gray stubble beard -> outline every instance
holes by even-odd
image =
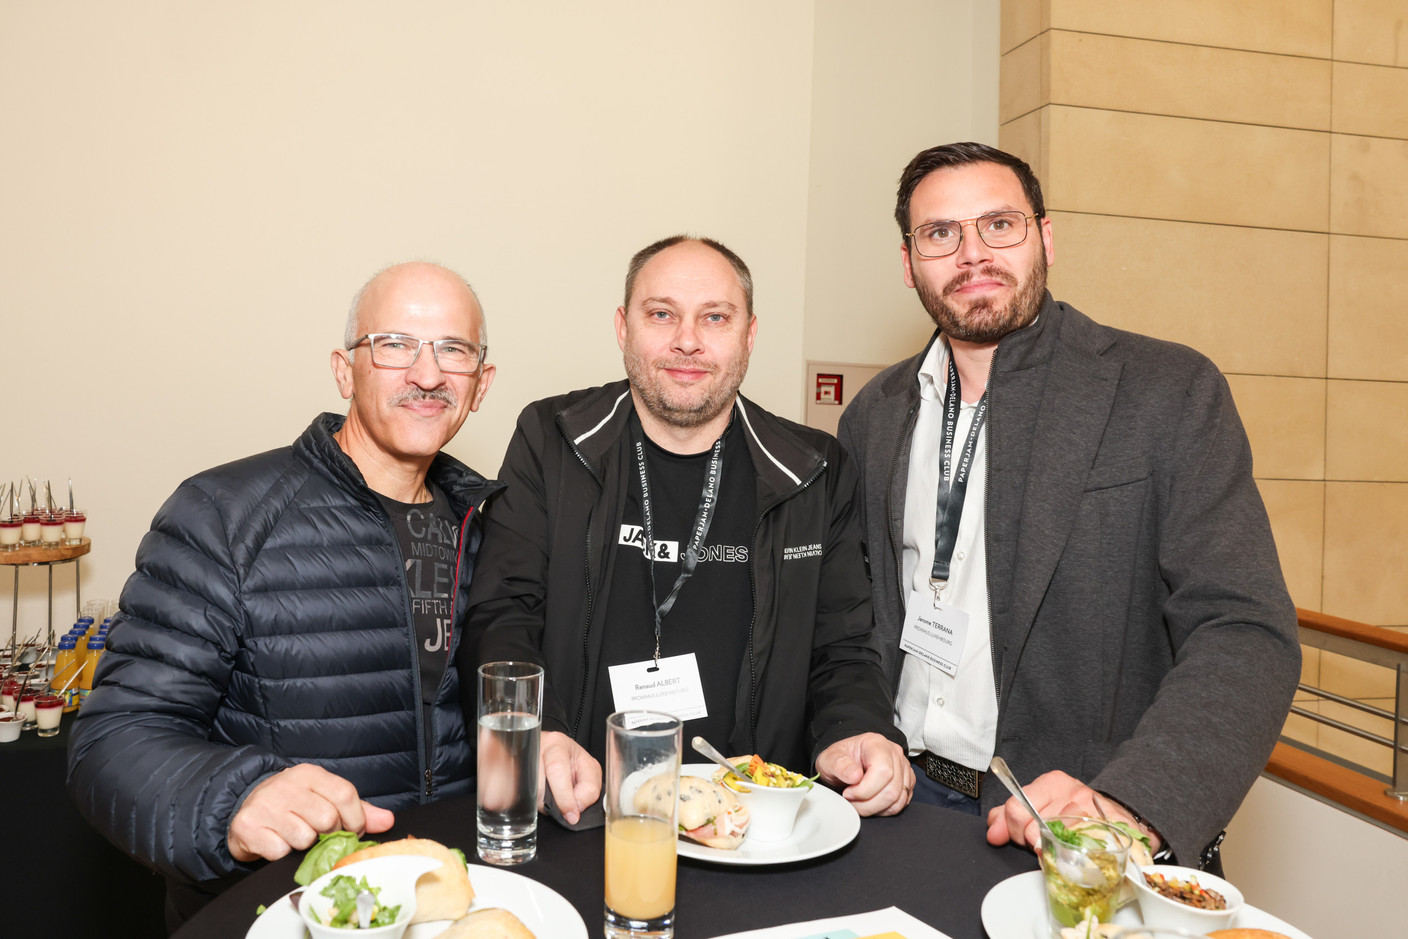
[[[747,369],[748,357],[746,352],[734,366],[724,371],[723,379],[712,394],[706,396],[695,405],[688,407],[679,407],[670,401],[658,382],[650,380],[653,369],[669,364],[686,364],[688,360],[662,360],[654,366],[648,364],[636,353],[628,351],[623,354],[624,364],[631,386],[649,412],[658,419],[675,427],[686,428],[698,427],[708,423],[732,405]]]

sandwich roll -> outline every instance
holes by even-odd
[[[442,920],[456,920],[465,915],[474,897],[466,866],[459,856],[445,846],[433,840],[408,837],[404,839],[384,843],[349,854],[334,865],[334,870],[359,861],[390,855],[422,855],[442,860],[441,867],[422,875],[416,883],[417,912],[410,922],[415,923]]]
[[[438,934],[434,939],[536,939],[533,933],[527,929],[515,915],[506,910],[497,908],[488,908],[469,913],[450,925],[446,930]]]
[[[707,779],[691,776],[680,776],[678,782],[678,824],[680,833],[691,840],[707,846],[725,850],[736,850],[743,841],[750,819],[750,813],[733,792]],[[648,780],[636,794],[635,807],[644,814],[661,814],[650,810],[668,796],[674,777],[667,775]]]

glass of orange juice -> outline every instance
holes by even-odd
[[[604,805],[606,821],[604,930],[606,939],[672,938],[674,934],[677,793],[681,757],[682,721],[668,714],[646,711],[621,711],[607,718]]]

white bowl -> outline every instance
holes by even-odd
[[[11,710],[0,710],[0,743],[17,741],[21,734],[23,720],[16,717],[15,712]]]
[[[347,939],[350,935],[370,939],[400,939],[416,912],[415,885],[420,876],[441,866],[441,859],[410,855],[390,855],[350,864],[321,876],[306,888],[299,900],[298,911],[313,939]],[[369,886],[382,888],[376,899],[380,906],[401,906],[394,924],[368,929],[350,929],[328,927],[313,919],[309,910],[315,910],[321,920],[328,920],[333,901],[320,892],[338,876],[348,876],[357,879],[365,877]]]
[[[750,814],[747,839],[762,842],[776,842],[785,840],[791,836],[799,810],[812,786],[805,786],[784,788],[765,786],[743,779],[734,778],[730,780],[738,797]]]
[[[1191,868],[1172,865],[1154,865],[1139,867],[1130,864],[1127,877],[1133,884],[1144,924],[1182,929],[1198,934],[1229,927],[1233,919],[1245,904],[1243,892],[1223,878]],[[1204,910],[1164,896],[1149,886],[1144,878],[1143,873],[1160,874],[1169,880],[1194,881],[1201,887],[1218,892],[1226,901],[1226,910]]]

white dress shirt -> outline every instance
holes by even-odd
[[[968,613],[968,630],[955,677],[913,655],[904,654],[896,704],[896,723],[906,737],[911,755],[926,749],[962,765],[985,770],[993,756],[998,712],[992,660],[984,542],[987,430],[986,422],[978,437],[950,569],[950,577],[939,599]],[[910,449],[903,532],[904,540],[902,562],[904,582],[910,591],[905,604],[934,601],[930,582],[934,551],[936,504],[941,466],[942,429],[947,378],[948,345],[942,339],[933,343],[918,373],[921,400]],[[954,437],[952,464],[957,465],[976,410],[977,396],[972,403],[962,403]]]

